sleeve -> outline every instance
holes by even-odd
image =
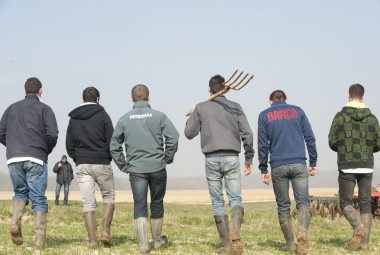
[[[263,118],[262,114],[260,114],[258,120],[258,152],[259,168],[262,174],[264,174],[268,172],[268,167],[269,147],[269,136],[267,132],[267,126]]]
[[[56,119],[54,113],[50,107],[47,107],[45,111],[44,118],[45,131],[47,144],[48,144],[48,154],[50,154],[53,150],[57,143],[58,137],[58,128]]]
[[[5,147],[6,145],[6,132],[7,122],[9,107],[4,113],[1,119],[0,124],[0,143],[2,143]]]
[[[201,126],[201,123],[199,111],[199,106],[197,105],[192,113],[186,123],[185,132],[185,136],[190,140],[197,136],[199,134]]]
[[[309,158],[309,166],[312,167],[316,167],[317,165],[317,157],[318,157],[316,145],[316,140],[311,126],[305,113],[301,110],[302,112],[302,130],[304,138],[308,152]]]
[[[66,138],[66,150],[70,158],[72,158],[74,162],[76,162],[75,147],[76,141],[75,137],[73,133],[72,126],[72,121],[70,118],[69,124],[67,129]]]
[[[113,126],[112,121],[108,114],[106,112],[105,117],[105,133],[106,143],[108,146],[108,148],[110,148],[110,145],[112,137],[114,131],[114,127]],[[112,160],[112,156],[111,155],[110,150],[107,152],[109,153],[109,157],[110,161]]]
[[[251,129],[248,121],[241,106],[239,104],[239,111],[242,112],[238,114],[238,120],[240,136],[242,141],[245,152],[244,154],[245,156],[245,164],[252,164],[253,157],[254,157],[253,138],[253,133]]]
[[[173,124],[168,117],[164,115],[161,129],[162,131],[162,135],[164,136],[165,140],[165,160],[166,164],[171,164],[174,160],[174,156],[177,151],[178,147],[179,134],[177,130]]]
[[[123,148],[122,146],[125,139],[124,134],[124,129],[123,124],[119,121],[117,124],[112,136],[110,144],[110,152],[113,159],[115,163],[122,172],[128,173],[127,168],[126,170],[127,163],[125,157],[123,153]]]
[[[374,146],[373,151],[375,152],[379,152],[380,150],[380,126],[378,121],[376,118],[375,129],[375,133]]]
[[[337,115],[336,115],[333,120],[332,122],[328,136],[329,147],[334,151],[337,152],[337,148],[338,134],[337,119]]]
[[[61,169],[61,167],[58,167],[59,162],[57,162],[54,166],[53,171],[54,173],[58,173]]]

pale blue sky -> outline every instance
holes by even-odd
[[[282,89],[288,94],[288,102],[303,107],[316,134],[319,157],[318,164],[320,170],[336,170],[336,156],[327,146],[327,135],[333,116],[347,101],[347,92],[349,85],[359,82],[366,87],[365,102],[376,115],[380,117],[380,31],[380,0],[357,1],[349,0],[315,1],[176,1],[163,0],[149,1],[38,1],[0,1],[0,87],[0,109],[1,115],[9,104],[24,98],[23,84],[28,77],[36,76],[43,82],[43,100],[55,110],[60,130],[58,145],[50,157],[50,168],[65,152],[65,138],[69,112],[81,103],[81,93],[86,86],[96,86],[101,92],[101,102],[112,118],[114,125],[121,116],[131,109],[130,90],[135,84],[142,83],[148,85],[151,91],[151,104],[153,108],[165,112],[174,123],[181,135],[179,149],[174,163],[167,168],[171,176],[204,176],[204,158],[200,150],[199,138],[188,142],[183,134],[186,119],[184,115],[190,106],[207,98],[208,79],[215,74],[228,76],[237,68],[255,74],[255,78],[243,91],[227,93],[229,99],[240,102],[245,111],[257,140],[257,119],[259,112],[268,107],[268,96],[274,89]],[[5,148],[0,146],[0,169],[6,172]],[[376,155],[376,166],[380,167],[380,155]],[[124,177],[115,166],[115,174]],[[256,158],[254,162],[256,172],[258,163]]]

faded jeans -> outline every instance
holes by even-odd
[[[64,186],[64,204],[67,204],[68,202],[69,190],[69,186],[70,186],[69,182],[64,182],[63,184],[57,183],[56,182],[55,199],[56,203],[58,203],[60,195],[61,187]]]
[[[297,209],[301,207],[310,207],[310,203],[308,183],[308,172],[306,164],[288,164],[272,168],[271,173],[274,191],[278,208],[278,214],[283,215],[290,214],[290,208],[291,204],[289,194],[289,182],[291,182]]]
[[[372,183],[373,173],[358,174],[350,173],[345,173],[339,170],[338,184],[339,182],[339,190],[340,206],[342,209],[348,205],[353,205],[353,192],[357,181],[358,187],[358,192],[360,212],[363,213],[372,213],[371,202],[371,197]]]
[[[82,196],[83,206],[83,212],[95,211],[96,207],[95,188],[95,183],[98,184],[99,188],[101,192],[104,203],[115,203],[115,194],[113,172],[111,165],[85,164],[81,164],[77,166],[77,172],[76,174]]]
[[[212,202],[213,214],[216,215],[224,215],[226,214],[224,206],[223,187],[223,178],[227,195],[229,203],[230,208],[237,206],[243,207],[242,203],[241,192],[241,179],[240,164],[238,156],[211,156],[205,158],[205,168],[206,174],[210,197]]]
[[[150,209],[151,209],[151,219],[157,219],[162,218],[164,214],[164,206],[163,201],[166,191],[167,177],[167,173],[165,169],[159,171],[151,173],[134,173],[130,172],[129,176],[134,202],[134,219],[142,217],[148,217],[147,193],[149,187],[151,199]]]
[[[29,161],[25,161],[23,162],[18,162],[9,164],[8,166],[15,194],[12,200],[22,200],[27,204],[30,198],[32,202],[32,208],[33,212],[41,211],[48,213],[48,206],[46,196],[45,194],[47,186],[47,176],[48,178],[47,164],[40,165],[36,163]]]

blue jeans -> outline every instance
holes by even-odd
[[[56,184],[55,197],[56,203],[58,203],[61,189],[62,186],[64,186],[64,204],[66,204],[68,203],[69,187],[70,186],[69,182],[64,182],[63,184],[57,183]]]
[[[342,210],[348,205],[353,205],[353,197],[354,189],[357,182],[358,185],[358,193],[360,212],[363,213],[372,213],[371,201],[372,183],[373,173],[359,174],[349,173],[345,173],[339,170],[338,184],[339,182],[339,190],[340,206]]]
[[[278,215],[290,214],[290,208],[291,204],[289,194],[289,182],[291,182],[293,190],[296,203],[296,208],[298,209],[301,207],[310,207],[310,203],[308,183],[308,172],[306,164],[288,164],[272,168],[271,173],[273,183],[273,187],[278,207]]]
[[[164,214],[164,208],[163,201],[166,191],[167,176],[166,169],[164,169],[159,171],[151,173],[134,173],[130,172],[129,176],[134,202],[134,219],[142,217],[148,217],[147,197],[148,187],[149,187],[151,199],[150,210],[151,208],[151,219],[157,219],[162,218]]]
[[[15,196],[14,194],[13,200],[21,200],[27,203],[30,199],[32,202],[32,208],[33,212],[41,211],[44,212],[48,212],[47,198],[46,198],[45,194],[47,186],[47,179],[48,175],[47,166],[45,163],[42,165],[29,161],[23,161],[25,162],[10,163],[8,167],[14,190]]]
[[[207,180],[210,196],[212,203],[213,211],[214,215],[224,215],[226,214],[224,206],[223,187],[222,179],[225,183],[225,188],[229,202],[230,209],[236,206],[243,207],[242,203],[241,192],[241,179],[240,164],[238,156],[211,156],[205,158],[205,168]]]

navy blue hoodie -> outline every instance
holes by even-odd
[[[311,167],[315,167],[317,162],[317,153],[315,139],[311,126],[303,110],[299,107],[287,104],[286,102],[281,100],[273,103],[271,107],[261,112],[258,121],[258,146],[259,168],[263,174],[268,172],[268,157],[270,153],[270,162],[271,168],[287,164],[305,164],[306,159],[305,144],[306,143],[309,156],[309,164]]]

